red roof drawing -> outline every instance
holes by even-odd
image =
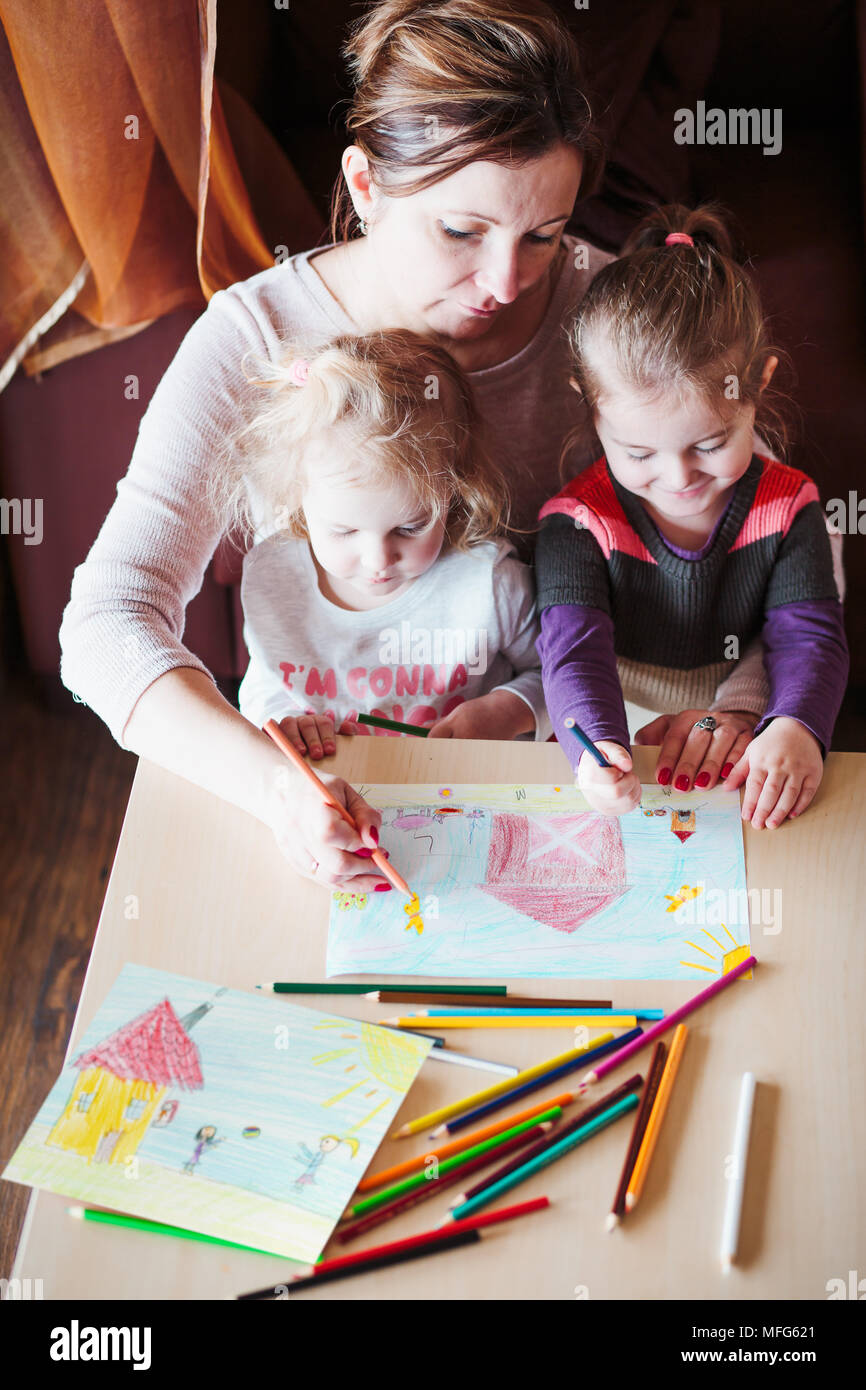
[[[177,1085],[184,1089],[197,1089],[203,1086],[198,1049],[181,1024],[167,997],[161,1003],[129,1022],[91,1050],[81,1053],[72,1064],[80,1068],[103,1067],[122,1080],[140,1080],[165,1085]]]

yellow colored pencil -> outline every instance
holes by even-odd
[[[405,1029],[420,1028],[450,1029],[469,1028],[528,1028],[581,1027],[606,1028],[613,1027],[632,1028],[636,1026],[636,1015],[576,1015],[496,1017],[467,1015],[437,1016],[433,1019],[423,1016],[405,1016],[380,1020],[384,1025],[400,1027]]]
[[[574,1061],[587,1052],[612,1039],[614,1034],[608,1033],[597,1037],[585,1046],[574,1048],[524,1070],[511,1077],[473,1094],[406,1123],[390,1136],[396,1138],[412,1135],[430,1126],[502,1095],[556,1067]]]
[[[683,1052],[688,1031],[686,1025],[680,1023],[676,1029],[644,1136],[635,1163],[625,1198],[625,1211],[630,1212],[639,1200],[668,1104]]]

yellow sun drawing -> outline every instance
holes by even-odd
[[[750,955],[750,945],[739,945],[723,923],[719,927],[728,937],[733,944],[733,948],[729,949],[705,928],[701,930],[718,947],[721,954],[721,971],[705,965],[689,961],[680,961],[681,965],[716,975],[726,975]],[[717,962],[719,958],[696,942],[686,939],[685,944],[694,950],[702,954],[712,961]],[[753,973],[749,970],[742,978],[751,978]]]
[[[322,1103],[324,1108],[332,1107],[350,1094],[365,1087],[372,1087],[363,1093],[367,1099],[381,1094],[383,1087],[389,1092],[364,1118],[348,1130],[348,1134],[363,1127],[391,1101],[393,1093],[404,1094],[417,1072],[418,1048],[411,1036],[379,1026],[355,1020],[329,1020],[314,1026],[318,1029],[353,1029],[339,1033],[340,1037],[351,1041],[355,1046],[334,1049],[311,1058],[314,1065],[322,1065],[345,1058],[354,1059],[345,1071],[353,1071],[360,1065],[366,1074]]]

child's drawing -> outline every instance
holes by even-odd
[[[730,892],[734,904],[747,902],[739,798],[720,791],[679,794],[671,801],[669,789],[645,786],[639,809],[616,820],[593,812],[577,789],[547,786],[388,786],[367,788],[364,795],[383,812],[380,841],[417,895],[410,904],[370,897],[362,910],[331,910],[327,974],[391,974],[507,978],[554,976],[576,978],[689,978],[694,966],[682,960],[683,934],[677,911],[708,888]],[[748,911],[734,908],[727,921],[734,947],[749,946]],[[421,928],[409,932],[421,894],[438,909]]]
[[[224,989],[128,963],[70,1058],[4,1173],[4,1178],[305,1261],[316,1260],[396,1113],[430,1047],[430,1041],[353,1019],[324,1014],[279,999]],[[322,1053],[323,1032],[339,1045]]]

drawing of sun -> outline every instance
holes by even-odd
[[[444,798],[450,798],[453,794],[453,790],[448,787],[440,787],[439,790],[439,795]]]
[[[719,926],[732,943],[732,948],[728,948],[704,927],[701,931],[719,948],[720,958],[696,942],[686,939],[685,945],[705,956],[716,964],[721,958],[721,971],[706,965],[684,960],[679,964],[715,975],[726,975],[750,955],[750,944],[739,945],[723,923]],[[742,978],[752,978],[752,973],[750,969]]]
[[[372,1100],[385,1094],[363,1119],[349,1129],[347,1134],[360,1129],[391,1102],[392,1093],[405,1093],[414,1078],[418,1063],[418,1050],[411,1038],[395,1030],[352,1019],[348,1020],[329,1020],[314,1026],[318,1029],[353,1029],[339,1033],[340,1038],[352,1042],[353,1046],[341,1047],[319,1054],[311,1059],[314,1065],[323,1065],[344,1059],[353,1059],[343,1068],[346,1073],[361,1071],[360,1078],[322,1103],[324,1109],[336,1105],[347,1096],[363,1088],[364,1098]]]

